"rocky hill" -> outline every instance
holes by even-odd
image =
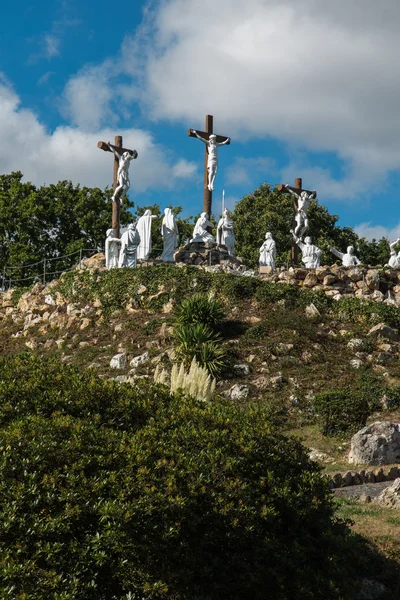
[[[79,268],[46,285],[38,284],[29,289],[12,289],[0,295],[1,355],[8,356],[27,351],[40,356],[56,356],[63,363],[95,369],[102,378],[131,383],[143,378],[152,380],[157,365],[169,371],[178,358],[173,315],[181,300],[197,293],[207,294],[223,302],[225,317],[218,325],[220,346],[225,350],[224,366],[217,378],[217,392],[244,408],[254,404],[262,405],[268,410],[269,420],[284,432],[298,435],[333,480],[344,482],[349,471],[348,456],[351,435],[362,426],[354,416],[363,404],[362,421],[400,421],[399,325],[400,311],[397,307],[398,273],[389,269],[383,270],[325,268],[307,274],[300,268],[258,278],[221,273],[215,268],[158,265],[129,270],[105,271],[102,254],[82,263]],[[347,403],[337,416],[337,430],[329,432],[322,411],[317,410],[327,393],[335,392]],[[398,542],[391,540],[391,553],[400,553]],[[355,483],[348,474],[346,483]]]

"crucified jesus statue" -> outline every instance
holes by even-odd
[[[296,198],[297,202],[297,207],[295,217],[296,226],[293,233],[301,239],[308,228],[308,224],[309,224],[307,212],[311,200],[316,198],[316,192],[315,190],[311,192],[306,191],[302,191],[298,193],[292,188],[286,184],[284,186],[285,190],[291,194]]]
[[[207,163],[208,179],[208,188],[211,192],[214,188],[214,183],[217,171],[218,165],[218,147],[230,143],[230,139],[228,136],[225,141],[221,142],[217,142],[217,138],[216,134],[210,134],[209,138],[208,140],[202,137],[198,134],[196,130],[192,129],[191,132],[200,140],[207,145],[208,157]]]
[[[114,191],[112,199],[114,202],[123,193],[128,191],[130,187],[129,170],[131,160],[135,159],[134,151],[125,151],[122,155],[117,152],[114,147],[110,142],[107,142],[108,146],[113,153],[115,157],[119,163],[117,175],[117,185]]]

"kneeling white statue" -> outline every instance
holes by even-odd
[[[218,223],[216,236],[216,240],[218,245],[226,245],[229,255],[233,256],[234,254],[235,237],[234,232],[234,225],[228,209],[224,209],[223,214],[221,218]]]
[[[193,232],[193,238],[189,241],[194,242],[204,242],[215,243],[215,239],[212,234],[207,231],[207,227],[213,228],[213,224],[208,220],[207,212],[202,212],[195,225]]]
[[[347,253],[342,253],[331,246],[329,246],[329,250],[336,256],[342,260],[342,266],[353,266],[361,264],[361,261],[355,256],[354,251],[354,246],[347,246]]]
[[[398,253],[396,252],[395,247],[400,241],[400,237],[394,241],[395,242],[390,243],[390,257],[388,262],[389,266],[393,268],[397,268],[400,267],[400,252]]]
[[[105,250],[106,268],[110,269],[118,267],[118,262],[120,250],[121,240],[115,237],[114,229],[111,228],[106,231]]]
[[[140,242],[140,238],[139,234],[136,229],[136,225],[132,223],[128,225],[128,230],[124,232],[121,238],[121,248],[119,260],[119,267],[136,267],[137,257],[137,248]]]
[[[265,240],[260,248],[259,255],[259,266],[267,266],[272,268],[272,270],[275,270],[276,250],[276,244],[270,232],[265,233]]]
[[[320,257],[322,252],[317,246],[313,245],[311,237],[307,236],[304,240],[304,242],[291,230],[292,235],[296,243],[299,247],[302,253],[302,261],[306,268],[316,268],[320,266]]]

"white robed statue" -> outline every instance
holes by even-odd
[[[151,210],[147,209],[144,213],[138,220],[136,228],[139,234],[140,238],[140,243],[138,247],[137,254],[137,260],[147,260],[151,252],[152,248],[151,228],[152,224],[152,220],[158,218],[154,215],[152,215]]]
[[[195,225],[193,232],[193,237],[190,241],[195,243],[198,242],[204,242],[215,243],[215,238],[207,231],[207,227],[213,228],[213,225],[209,220],[206,212],[202,212]]]
[[[121,239],[121,249],[119,259],[119,267],[136,267],[137,259],[137,248],[140,242],[140,237],[135,225],[136,224],[132,223],[128,225],[128,229],[122,234]]]
[[[109,269],[118,267],[118,262],[120,250],[121,240],[115,237],[114,229],[111,228],[106,231],[105,250],[106,268]]]
[[[299,247],[302,253],[302,261],[306,268],[318,268],[320,265],[320,259],[322,252],[318,247],[312,244],[312,240],[310,236],[305,237],[304,242],[291,230],[292,236],[296,243]]]
[[[235,237],[234,232],[234,224],[230,214],[229,210],[225,208],[223,212],[223,215],[219,221],[217,227],[216,239],[217,245],[226,245],[229,255],[233,256],[234,254]]]
[[[272,268],[272,270],[275,270],[276,250],[276,244],[270,232],[265,233],[265,240],[262,245],[259,252],[259,266],[267,266]]]
[[[163,240],[163,252],[161,257],[163,261],[170,262],[174,262],[174,254],[176,249],[178,245],[178,237],[179,231],[176,222],[175,216],[172,212],[171,208],[166,208],[164,211],[164,215],[161,229],[161,233]]]
[[[329,245],[329,250],[336,256],[342,260],[342,266],[353,266],[361,264],[361,262],[358,258],[354,253],[354,246],[347,246],[347,253],[342,253],[333,247]]]

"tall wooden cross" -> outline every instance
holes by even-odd
[[[113,199],[112,208],[112,227],[117,238],[120,234],[120,203],[121,194]],[[120,156],[125,152],[132,154],[133,158],[137,158],[138,154],[136,150],[130,150],[122,147],[122,136],[115,136],[113,148]],[[113,186],[114,192],[118,185],[118,175],[119,161],[116,156],[114,159]],[[112,152],[107,142],[99,141],[97,147],[108,152]]]
[[[299,250],[297,245],[294,240],[292,240],[291,251],[291,264],[294,266],[298,264],[298,258]],[[293,191],[300,195],[305,190],[308,194],[313,193],[309,190],[302,189],[302,178],[295,178],[293,187],[290,186]],[[295,216],[297,212],[297,200],[293,195],[293,199],[294,211],[292,221],[292,230],[294,230],[296,226]],[[288,191],[285,184],[278,184],[276,187],[277,190],[288,194]]]
[[[204,189],[203,212],[205,212],[211,216],[212,206],[212,191],[208,189],[208,148],[206,144],[205,147],[204,172]],[[205,131],[196,131],[201,137],[208,140],[211,134],[213,134],[213,115],[206,115],[206,122]],[[228,137],[226,136],[216,135],[216,139],[217,143],[225,143],[229,145]],[[188,129],[188,136],[192,137],[196,137],[196,136],[192,129]]]

